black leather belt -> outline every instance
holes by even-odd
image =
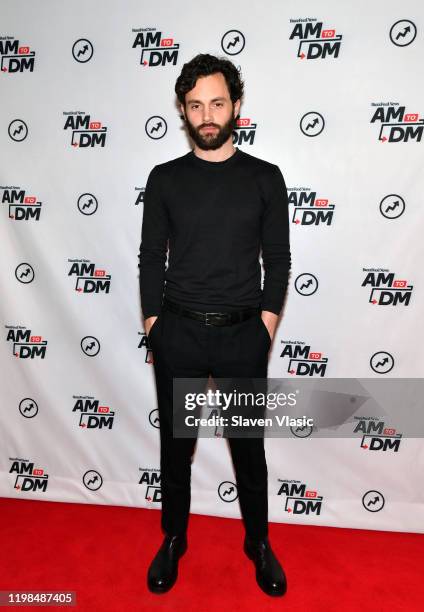
[[[200,321],[207,325],[221,326],[230,325],[243,321],[255,315],[259,314],[261,308],[250,308],[229,312],[203,312],[187,309],[177,303],[172,301],[167,298],[164,298],[163,303],[163,309],[171,311],[180,315]]]

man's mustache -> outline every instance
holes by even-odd
[[[219,129],[220,129],[220,126],[215,124],[201,124],[197,129],[199,130],[203,128],[213,127]]]

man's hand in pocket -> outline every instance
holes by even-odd
[[[151,328],[154,323],[158,317],[159,316],[151,316],[146,319],[145,319],[144,323],[145,331],[148,337]]]
[[[274,336],[278,320],[278,315],[272,312],[263,310],[261,313],[261,317],[267,329],[271,339],[271,342]]]

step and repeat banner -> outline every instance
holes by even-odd
[[[292,268],[286,302],[269,357],[269,377],[301,381],[328,378],[395,379],[423,377],[423,305],[423,172],[424,87],[422,80],[424,9],[420,0],[318,1],[215,2],[213,6],[195,2],[104,1],[0,1],[0,241],[1,341],[0,496],[160,509],[159,429],[152,355],[144,330],[139,296],[138,261],[145,183],[153,166],[190,151],[173,88],[183,64],[200,52],[230,58],[242,73],[246,91],[233,143],[248,153],[279,165],[285,179],[289,198]],[[351,435],[343,438],[320,438],[301,428],[291,437],[266,439],[269,479],[269,517],[271,521],[412,532],[423,532],[424,499],[421,486],[424,463],[423,439],[409,437],[365,404],[350,411]],[[199,439],[192,469],[192,513],[240,518],[238,495],[227,439]],[[400,397],[399,412],[409,410]]]

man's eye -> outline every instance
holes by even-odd
[[[223,103],[221,102],[219,102],[215,104],[218,106],[223,106]]]
[[[198,107],[198,105],[193,105],[192,104],[191,109],[194,109]]]

